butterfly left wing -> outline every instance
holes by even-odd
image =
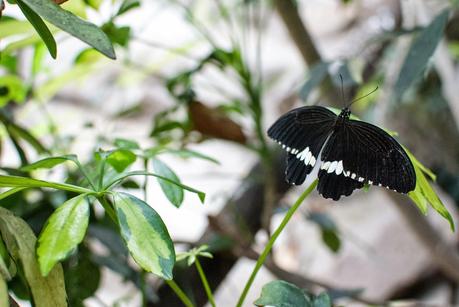
[[[337,117],[333,112],[324,107],[318,106],[305,106],[290,111],[277,120],[268,130],[268,136],[280,144],[288,152],[286,174],[286,179],[289,183],[298,185],[303,183],[306,177],[312,170],[317,160],[321,149],[327,138],[331,132],[335,121]]]
[[[374,185],[383,186],[401,193],[407,193],[415,189],[416,179],[414,168],[409,158],[399,143],[386,132],[378,127],[362,121],[348,120],[339,123],[325,146],[321,156],[323,163],[319,172],[319,181],[318,190],[324,197],[338,200],[342,195],[349,196],[354,189],[361,188],[366,183]]]

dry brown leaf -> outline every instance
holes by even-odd
[[[243,144],[245,144],[247,140],[240,126],[220,111],[209,107],[198,101],[194,101],[189,104],[189,113],[193,126],[193,130],[197,131],[205,136],[227,140]]]

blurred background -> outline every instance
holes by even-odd
[[[52,59],[36,32],[25,20],[16,6],[6,2],[0,22],[0,72],[1,170],[16,175],[20,166],[50,155],[77,153],[79,160],[91,165],[94,150],[116,148],[129,141],[152,151],[168,148],[160,157],[182,182],[208,194],[203,205],[195,195],[187,194],[180,209],[171,205],[155,179],[136,178],[124,183],[123,188],[144,198],[162,217],[179,252],[207,243],[214,258],[201,260],[218,306],[233,306],[262,249],[292,203],[314,178],[299,187],[289,187],[284,181],[285,157],[266,135],[267,128],[284,112],[305,104],[342,108],[339,74],[343,76],[345,102],[360,97],[379,86],[378,91],[352,105],[352,112],[364,120],[397,132],[397,139],[438,176],[433,189],[456,220],[459,195],[459,17],[455,1],[425,0],[178,0],[130,1],[112,0],[67,0],[61,7],[100,26],[115,45],[117,60],[111,60],[57,28],[51,28],[58,45],[57,59]],[[257,277],[244,306],[252,306],[263,285],[272,280],[283,279],[317,294],[326,289],[337,305],[350,306],[382,305],[397,301],[402,306],[459,306],[459,256],[457,234],[451,231],[448,222],[431,209],[425,217],[409,198],[378,187],[369,187],[336,202],[321,198],[316,191],[302,205],[278,240],[264,268]],[[154,276],[142,273],[129,256],[115,228],[99,208],[94,206],[87,236],[76,252],[63,263],[70,306],[183,306],[169,287]],[[66,196],[64,192],[32,190],[0,200],[0,204],[24,218],[38,235],[46,219]],[[209,304],[195,268],[178,261],[174,274],[176,281],[199,307]],[[79,182],[75,169],[69,166],[49,171],[34,172],[34,177]],[[12,281],[10,288],[19,302],[27,296],[19,281]],[[205,155],[205,160],[178,152],[183,148]],[[143,168],[141,158],[131,168]]]

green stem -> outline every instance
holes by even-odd
[[[75,159],[74,162],[75,163],[82,174],[86,179],[93,190],[97,191],[97,190],[94,183],[92,181],[90,177],[87,173],[84,168],[81,164],[78,159]]]
[[[293,215],[305,199],[314,189],[317,186],[318,180],[316,179],[300,196],[291,208],[289,209],[281,223],[275,231],[266,246],[262,253],[258,259],[254,269],[253,270],[236,305],[237,307],[241,307],[255,278],[259,270],[262,266],[271,250],[276,240],[283,230]]]
[[[213,307],[216,307],[215,301],[207,279],[205,274],[199,261],[197,257],[195,259],[195,265],[196,267],[206,292],[208,299],[210,303]]]
[[[117,219],[115,211],[111,204],[108,202],[105,195],[103,195],[97,198],[103,207],[105,211],[113,221],[117,226],[118,224],[118,219]]]
[[[99,181],[98,187],[99,191],[102,190],[103,185],[105,169],[106,158],[104,157],[100,168]]]
[[[185,306],[190,307],[195,307],[193,303],[191,301],[187,296],[173,280],[166,280],[166,282],[170,287],[183,303]]]

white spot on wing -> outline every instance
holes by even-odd
[[[372,185],[370,184],[373,184],[373,181],[369,180],[368,183],[368,184]]]
[[[324,163],[322,167],[323,170],[328,170],[328,168],[329,168],[331,163],[328,161]]]
[[[337,175],[340,175],[343,171],[343,162],[341,159],[338,163],[335,171]]]
[[[352,173],[351,176],[352,179],[355,179],[356,178],[356,174],[354,173]]]
[[[327,173],[331,173],[335,171],[336,168],[338,163],[337,161],[332,161],[334,162],[331,162],[330,166],[327,171]]]
[[[308,165],[311,159],[312,155],[312,154],[309,150],[307,153],[304,161],[305,165]]]
[[[316,162],[316,159],[313,155],[310,160],[309,164],[314,167],[314,166]]]
[[[359,177],[358,180],[359,182],[363,182],[364,180],[364,178],[363,177]]]

